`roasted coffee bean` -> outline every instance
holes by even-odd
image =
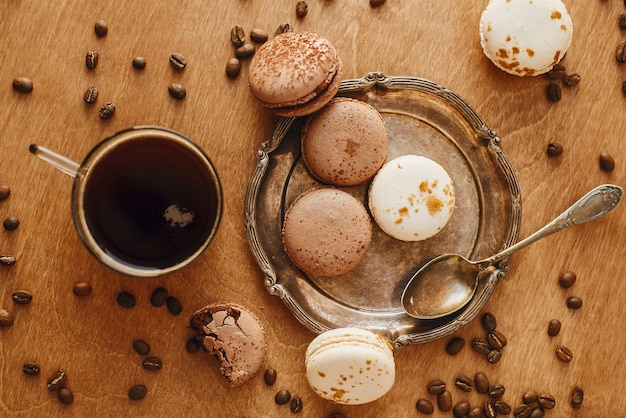
[[[575,86],[579,84],[581,80],[581,76],[577,73],[572,73],[570,74],[566,74],[563,79],[563,82],[566,86],[571,87]]]
[[[57,394],[58,398],[62,403],[66,404],[70,404],[73,402],[74,398],[72,391],[66,388],[61,388],[58,392]]]
[[[477,337],[472,340],[472,349],[477,352],[481,354],[486,355],[491,351],[491,348],[486,340],[478,337]]]
[[[621,42],[616,48],[616,57],[617,61],[621,63],[625,63],[626,61],[626,42]]]
[[[14,321],[14,317],[12,313],[5,309],[0,308],[0,327],[10,327],[13,325]]]
[[[565,271],[559,278],[559,286],[565,289],[572,287],[576,281],[577,277],[575,273],[570,271]]]
[[[28,375],[29,376],[35,376],[39,375],[40,371],[40,368],[38,364],[31,362],[29,362],[24,364],[22,369],[24,374]]]
[[[106,102],[106,103],[102,105],[99,111],[99,116],[103,119],[108,119],[113,116],[114,112],[115,112],[116,108],[115,104],[111,102]]]
[[[225,70],[226,73],[229,78],[235,78],[240,74],[241,68],[241,63],[239,59],[234,57],[231,57],[227,62]]]
[[[512,407],[506,402],[502,400],[498,400],[494,402],[494,408],[497,413],[501,415],[508,415],[512,412]]]
[[[468,416],[467,414],[468,418],[483,418],[484,416],[483,407],[479,406],[475,406],[471,408],[469,413]]]
[[[557,143],[549,143],[547,147],[547,154],[554,157],[559,156],[563,153],[563,148],[561,144]]]
[[[581,407],[583,402],[584,394],[583,389],[578,386],[575,386],[572,392],[571,397],[571,404],[572,408],[577,409]]]
[[[147,387],[141,384],[137,384],[137,385],[132,386],[128,393],[128,397],[132,400],[140,400],[142,399],[146,396],[147,392]]]
[[[459,353],[461,351],[465,344],[465,340],[461,337],[453,337],[447,342],[446,347],[446,352],[450,355],[455,355]]]
[[[16,262],[16,257],[11,255],[0,255],[0,265],[8,267],[14,265]]]
[[[437,379],[430,382],[427,387],[427,392],[431,394],[436,394],[438,395],[442,393],[446,390],[446,385],[444,381]]]
[[[194,353],[198,352],[200,348],[200,344],[196,337],[192,337],[187,340],[187,341],[185,345],[186,349],[189,353]]]
[[[308,6],[306,2],[307,1],[298,1],[296,5],[296,15],[298,18],[302,18],[306,16],[308,12]]]
[[[144,369],[153,371],[160,370],[162,367],[162,361],[160,358],[152,356],[153,357],[148,357],[143,360],[142,365]]]
[[[292,31],[291,25],[289,23],[285,23],[280,25],[279,25],[275,32],[274,31],[274,36],[275,36]]]
[[[13,89],[14,89],[19,92],[24,93],[28,93],[32,92],[33,88],[33,84],[32,80],[26,77],[18,77],[13,79],[12,84]]]
[[[254,54],[256,49],[254,45],[250,43],[246,43],[240,47],[235,49],[235,56],[239,59],[245,59],[250,57]]]
[[[554,408],[556,404],[556,400],[553,395],[543,393],[539,395],[538,400],[539,404],[544,410],[549,409],[554,409]]]
[[[529,418],[531,414],[532,410],[530,406],[525,404],[522,404],[517,407],[513,412],[514,416],[514,418]]]
[[[9,186],[5,185],[0,185],[0,201],[4,200],[8,198],[11,192],[11,190]]]
[[[101,20],[96,21],[95,25],[94,26],[94,30],[97,36],[102,37],[106,36],[108,32],[108,26],[106,22],[106,21],[101,19]]]
[[[474,384],[477,392],[483,394],[488,392],[490,386],[488,377],[483,373],[479,372],[475,374],[474,379]]]
[[[144,69],[146,66],[146,60],[145,58],[141,56],[138,56],[133,58],[132,63],[133,68],[140,70]]]
[[[566,299],[566,304],[568,308],[576,310],[581,308],[583,304],[583,302],[581,298],[573,296],[571,296]]]
[[[382,5],[387,1],[385,0],[370,0],[370,6],[374,8],[378,7]]]
[[[528,405],[532,405],[537,402],[538,402],[539,396],[535,391],[528,391],[523,394],[522,399],[523,403]]]
[[[564,65],[560,64],[556,64],[546,73],[545,74],[547,78],[555,80],[560,79],[564,77],[566,73],[566,69]]]
[[[558,335],[560,331],[561,327],[561,322],[557,319],[551,319],[548,325],[548,335],[553,337]]]
[[[269,368],[265,371],[264,376],[264,381],[267,386],[273,386],[275,383],[277,379],[277,374],[276,370],[272,368]]]
[[[128,309],[132,308],[135,306],[136,302],[135,296],[131,293],[126,291],[119,292],[116,298],[118,304],[122,307]]]
[[[150,351],[151,347],[150,347],[149,343],[144,340],[140,339],[138,339],[133,341],[133,348],[138,354],[143,355],[147,355]]]
[[[178,100],[181,100],[185,98],[187,93],[185,88],[182,84],[178,83],[171,83],[168,87],[168,91],[170,95],[174,98]]]
[[[169,58],[169,63],[170,61],[171,66],[177,70],[182,70],[186,67],[187,63],[186,59],[182,54],[178,53],[172,53]]]
[[[260,44],[264,43],[268,40],[269,36],[267,32],[261,29],[255,28],[250,33],[250,39],[254,42]]]
[[[231,30],[230,36],[231,42],[235,48],[238,48],[245,44],[246,41],[245,32],[242,26],[236,25]]]
[[[488,343],[492,348],[500,350],[507,345],[507,340],[505,336],[501,332],[497,330],[492,330],[494,331],[489,332],[487,336],[487,341]]]
[[[606,153],[601,153],[599,157],[599,164],[602,171],[609,172],[613,171],[615,167],[615,162],[612,156]]]
[[[543,409],[539,407],[537,408],[532,409],[532,411],[530,415],[530,418],[543,418],[545,415],[545,413]]]
[[[463,375],[459,375],[458,377],[457,375],[455,382],[455,386],[459,389],[465,392],[471,392],[473,388],[473,381],[470,377]]]
[[[486,402],[483,407],[483,412],[485,417],[488,418],[496,418],[497,414],[494,403],[492,402]]]
[[[453,406],[452,403],[452,396],[450,391],[446,390],[441,393],[437,395],[437,405],[440,411],[446,412],[451,410]]]
[[[92,104],[97,100],[98,94],[98,90],[96,87],[92,86],[85,91],[83,98],[84,102],[88,104]]]
[[[53,391],[57,391],[64,387],[67,379],[67,375],[65,371],[59,370],[54,373],[48,380],[47,383],[48,390]]]
[[[501,351],[497,349],[492,349],[487,355],[487,359],[489,363],[494,364],[500,361],[501,357]]]
[[[339,412],[334,412],[336,413],[330,413],[332,414],[328,415],[328,418],[346,418],[348,417],[344,414]]]
[[[287,403],[291,400],[291,395],[289,391],[284,389],[279,391],[275,394],[275,403],[279,405],[283,405]]]
[[[625,79],[622,83],[622,91],[625,96],[626,96],[626,81]]]
[[[178,299],[176,297],[172,296],[168,296],[166,299],[166,305],[168,310],[170,314],[175,316],[179,315],[182,311],[182,305]]]
[[[556,83],[552,82],[547,85],[546,90],[546,95],[548,99],[552,102],[557,102],[561,100],[562,94],[560,86]]]
[[[626,13],[621,13],[618,19],[618,23],[621,29],[626,29]]]
[[[564,346],[558,346],[555,351],[557,358],[562,361],[567,363],[571,362],[573,358],[573,354],[571,350],[568,348]]]
[[[27,291],[23,290],[20,290],[13,292],[11,297],[12,297],[13,302],[20,305],[27,305],[32,302],[33,297],[31,293]]]
[[[85,63],[88,69],[93,69],[97,66],[99,58],[99,56],[98,52],[94,49],[87,51],[85,58]]]
[[[505,392],[505,388],[502,384],[498,383],[497,383],[489,387],[488,394],[492,399],[497,399],[502,398]]]
[[[494,314],[490,312],[485,312],[481,317],[481,323],[484,329],[488,332],[494,331],[495,330],[497,326],[497,322]]]
[[[82,282],[76,282],[73,284],[72,291],[74,295],[81,297],[88,296],[92,291],[92,287],[90,283],[80,281]]]
[[[291,399],[290,407],[290,411],[293,413],[298,413],[302,411],[303,407],[303,402],[301,398],[299,397],[295,397]]]
[[[18,218],[13,216],[6,218],[3,222],[3,226],[5,230],[10,231],[17,229],[20,223]]]
[[[420,412],[426,415],[432,415],[434,411],[434,407],[432,403],[428,400],[424,399],[419,399],[416,403],[416,409]]]
[[[166,289],[162,287],[158,287],[152,292],[150,300],[152,306],[156,307],[160,307],[164,305],[168,296],[168,293]]]
[[[454,418],[455,417],[464,417],[469,414],[470,409],[471,407],[468,401],[461,401],[454,405],[452,410]]]

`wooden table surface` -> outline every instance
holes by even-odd
[[[101,2],[16,0],[0,2],[0,183],[11,187],[11,196],[0,203],[0,219],[15,215],[21,222],[16,231],[0,231],[0,253],[17,256],[17,264],[0,268],[0,305],[15,315],[13,327],[0,329],[0,416],[23,417],[62,416],[217,416],[221,417],[292,416],[288,406],[276,406],[273,395],[282,388],[303,399],[302,416],[323,417],[340,412],[349,417],[419,416],[414,404],[421,397],[435,401],[426,391],[427,383],[438,378],[448,382],[455,403],[466,399],[475,406],[487,400],[484,394],[462,392],[452,385],[458,374],[471,376],[480,371],[507,388],[503,399],[515,407],[528,389],[553,394],[557,400],[555,410],[545,413],[552,417],[613,417],[626,415],[624,351],[626,344],[626,263],[626,208],[620,207],[606,218],[554,235],[511,257],[508,277],[499,284],[484,310],[493,312],[508,341],[500,362],[492,365],[469,347],[472,339],[485,333],[477,319],[456,333],[467,342],[456,357],[445,353],[446,339],[398,350],[396,384],[384,398],[366,405],[346,407],[318,399],[307,384],[303,359],[308,344],[315,335],[295,320],[283,303],[264,289],[263,276],[249,250],[244,227],[243,206],[248,181],[256,165],[256,150],[271,134],[277,122],[254,99],[248,89],[246,60],[241,75],[233,81],[225,76],[224,66],[233,53],[229,32],[234,25],[263,29],[272,34],[280,24],[289,23],[294,30],[316,30],[333,42],[344,63],[344,78],[359,78],[371,71],[428,78],[462,95],[497,133],[519,181],[523,202],[520,239],[542,226],[590,189],[602,183],[626,184],[626,98],[620,89],[626,70],[615,58],[615,47],[626,38],[616,21],[626,9],[621,0],[565,1],[574,22],[573,43],[563,62],[568,71],[582,75],[579,86],[563,89],[562,100],[553,104],[545,98],[546,77],[520,78],[502,73],[482,55],[477,25],[487,0],[471,2],[410,0],[389,0],[380,8],[371,8],[367,0],[309,0],[309,14],[300,20],[295,13],[296,0],[252,0],[155,2],[146,0]],[[70,208],[72,180],[27,152],[30,143],[39,143],[79,161],[100,139],[121,129],[142,124],[164,125],[190,136],[209,154],[219,173],[224,188],[224,213],[216,238],[198,260],[178,273],[155,279],[138,279],[115,273],[91,258],[73,229]],[[193,311],[218,300],[233,301],[252,309],[266,326],[269,349],[266,366],[278,370],[276,386],[266,387],[261,373],[244,386],[232,390],[220,374],[217,361],[205,352],[187,353],[185,343],[192,333],[186,326]],[[65,406],[46,388],[46,380],[58,369],[66,370],[75,402]],[[182,302],[183,312],[176,317],[149,304],[150,293],[161,285]],[[144,370],[131,342],[140,338],[150,342],[153,354],[163,359],[163,368],[156,372]],[[125,290],[137,296],[137,305],[129,310],[117,306],[116,293]],[[188,67],[180,73],[169,67],[168,56],[175,51],[187,56]],[[35,87],[29,95],[11,89],[13,78],[30,77]],[[569,406],[570,393],[576,384],[584,390],[584,405],[576,411]],[[167,85],[181,81],[189,94],[179,102],[168,95]],[[90,282],[94,291],[83,299],[73,295],[72,286],[77,280]],[[22,289],[33,293],[33,303],[23,306],[11,302],[12,292]],[[563,271],[575,271],[579,280],[566,291],[556,282]],[[149,392],[141,402],[128,400],[129,387],[145,383]],[[612,155],[617,163],[614,172],[601,171],[597,158],[602,152]],[[118,106],[112,119],[100,120],[97,108],[107,100]],[[85,89],[93,84],[100,90],[98,101],[93,107],[82,102]],[[101,56],[95,71],[85,68],[85,53],[95,48]],[[561,344],[574,352],[572,363],[559,362],[554,351]],[[557,338],[546,335],[548,320],[557,318],[564,324]],[[23,363],[38,362],[42,374],[33,378],[22,374]],[[549,142],[562,143],[565,152],[556,159],[545,153]],[[94,23],[101,18],[108,22],[108,36],[100,38],[94,34]],[[585,302],[580,310],[567,309],[565,299],[576,295]],[[145,56],[148,66],[141,72],[131,67],[134,56]],[[453,416],[436,411],[433,416]]]

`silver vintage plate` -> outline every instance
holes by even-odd
[[[338,95],[355,98],[369,103],[381,113],[387,125],[390,138],[387,160],[406,154],[423,155],[436,161],[446,169],[454,181],[456,194],[456,208],[449,222],[443,230],[432,238],[419,242],[403,242],[389,237],[373,222],[372,242],[366,258],[356,269],[339,277],[329,278],[309,276],[296,267],[283,250],[281,232],[285,211],[298,195],[312,188],[331,187],[320,183],[309,174],[300,154],[300,137],[305,118],[280,118],[272,138],[263,143],[257,154],[257,166],[249,182],[245,204],[245,221],[248,241],[252,252],[265,277],[265,286],[270,293],[279,297],[302,324],[317,333],[334,328],[352,326],[369,329],[387,338],[396,349],[407,345],[428,342],[454,333],[477,315],[506,271],[506,261],[502,262],[480,284],[475,297],[465,309],[450,316],[434,320],[417,320],[407,315],[402,309],[401,294],[409,278],[424,263],[433,257],[445,253],[459,253],[471,259],[482,259],[512,245],[517,239],[521,215],[521,201],[517,180],[500,146],[500,139],[461,97],[449,90],[428,80],[411,77],[388,77],[381,73],[370,73],[362,79],[342,81]],[[342,189],[357,197],[367,207],[367,184]]]

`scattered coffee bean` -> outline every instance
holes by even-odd
[[[575,273],[570,271],[565,271],[559,278],[559,286],[565,289],[572,287],[576,281],[577,277]]]
[[[170,314],[175,316],[179,315],[182,311],[182,305],[178,299],[176,297],[172,296],[168,296],[166,299],[166,306]]]
[[[566,299],[566,304],[568,308],[576,310],[581,308],[583,304],[583,302],[581,298],[573,296],[571,296]]]
[[[427,387],[427,392],[430,394],[434,394],[438,395],[442,393],[446,390],[446,385],[444,381],[438,379],[430,382]]]
[[[88,296],[92,291],[92,287],[90,283],[80,281],[82,282],[76,282],[73,284],[72,291],[75,296],[84,297],[84,296]]]
[[[85,58],[85,63],[88,69],[93,69],[97,66],[99,58],[99,54],[96,50],[92,49],[87,52]]]
[[[275,32],[274,31],[274,36],[293,31],[289,23],[285,23],[280,25],[279,25]]]
[[[465,344],[465,340],[461,337],[453,337],[447,342],[446,347],[446,352],[450,355],[456,355],[461,351]]]
[[[551,70],[546,73],[545,74],[547,78],[555,80],[563,79],[566,74],[566,67],[561,64],[555,64],[557,65],[553,66]]]
[[[539,407],[533,409],[530,415],[530,418],[543,418],[545,415],[545,413],[543,409]]]
[[[276,370],[272,368],[269,368],[265,371],[264,376],[264,381],[267,386],[273,386],[275,383],[277,379],[277,374]]]
[[[11,255],[0,255],[0,265],[5,266],[11,266],[15,264],[16,262],[16,257]]]
[[[17,229],[20,223],[18,218],[16,217],[12,216],[7,218],[3,221],[3,226],[5,230],[10,231]]]
[[[483,418],[484,416],[483,407],[479,406],[475,406],[471,408],[469,414],[466,416],[469,418]]]
[[[567,86],[569,87],[573,87],[579,84],[581,80],[581,76],[577,73],[572,73],[570,74],[566,74],[563,79],[563,83]]]
[[[128,397],[132,400],[139,400],[143,399],[146,395],[147,394],[147,390],[146,386],[139,384],[138,385],[134,385],[129,391],[128,393]]]
[[[85,92],[83,96],[83,99],[85,103],[90,104],[94,103],[97,99],[98,95],[98,89],[93,86],[88,88]]]
[[[18,77],[13,79],[12,84],[13,89],[14,89],[19,92],[24,93],[28,93],[32,92],[33,88],[33,84],[32,80],[26,77]]]
[[[532,409],[529,405],[523,404],[521,405],[520,405],[514,410],[513,415],[514,413],[514,418],[529,418],[531,414],[532,410]]]
[[[470,409],[471,407],[469,402],[467,401],[460,401],[454,405],[452,410],[454,418],[455,417],[464,417],[469,414]]]
[[[569,348],[562,346],[558,346],[555,351],[557,358],[562,361],[567,363],[571,362],[573,358],[573,354],[571,350]]]
[[[382,5],[387,1],[385,0],[370,0],[370,6],[374,8],[378,7]]]
[[[626,13],[621,13],[618,19],[618,23],[621,29],[626,29]]]
[[[486,340],[478,337],[477,337],[472,340],[472,349],[477,352],[481,354],[486,355],[491,351],[491,348]]]
[[[23,290],[20,290],[13,292],[11,297],[12,297],[13,302],[20,305],[26,305],[30,304],[33,298],[32,294],[30,292]]]
[[[164,305],[168,296],[168,293],[166,289],[162,287],[158,287],[152,292],[150,300],[152,306],[156,307],[160,307]]]
[[[250,39],[254,42],[260,44],[264,43],[268,40],[269,36],[267,32],[261,29],[255,28],[250,33]]]
[[[177,70],[182,70],[186,67],[187,63],[186,59],[182,54],[178,53],[172,53],[169,58],[169,63],[170,61],[171,66]]]
[[[22,369],[24,374],[28,375],[29,376],[35,376],[39,375],[40,371],[40,368],[38,364],[32,362],[28,362],[24,364]]]
[[[48,390],[53,391],[57,391],[64,387],[67,379],[67,375],[65,371],[59,370],[54,373],[48,380],[47,383]]]
[[[483,394],[488,392],[490,386],[488,377],[483,373],[481,372],[477,372],[474,377],[474,381],[475,387],[477,392]]]
[[[488,393],[489,397],[493,399],[497,399],[502,398],[505,392],[505,388],[502,384],[498,383],[497,383],[489,387]]]
[[[275,394],[275,403],[279,405],[283,405],[287,403],[291,400],[291,395],[289,391],[284,389],[279,391]]]
[[[523,403],[528,405],[532,405],[538,402],[539,396],[535,391],[528,391],[523,394],[522,399]]]
[[[465,392],[471,392],[473,388],[473,381],[470,377],[463,375],[459,375],[458,377],[457,375],[455,382],[455,386],[459,389]]]
[[[240,74],[241,68],[241,63],[239,59],[234,57],[231,57],[227,62],[225,70],[226,73],[229,78],[235,78]]]
[[[5,309],[0,308],[0,327],[10,327],[13,325],[14,321],[14,317],[12,313]]]
[[[554,409],[554,408],[556,404],[556,400],[553,395],[547,394],[540,394],[538,400],[540,407],[544,409]]]
[[[101,20],[96,21],[95,25],[94,26],[94,30],[97,36],[102,37],[106,36],[108,32],[108,26],[105,20],[99,19]]]
[[[296,15],[298,18],[302,18],[306,16],[308,12],[308,6],[306,2],[307,1],[298,1],[296,5]]]
[[[560,87],[557,83],[553,82],[552,82],[547,85],[546,90],[546,95],[548,99],[552,102],[557,102],[561,100],[562,93]]]
[[[610,172],[614,170],[615,166],[615,162],[612,156],[606,153],[601,153],[599,157],[599,164],[601,169],[606,172]]]
[[[250,43],[246,43],[240,47],[236,48],[234,52],[235,52],[235,56],[240,59],[245,59],[250,57],[254,54],[256,49],[254,45]]]
[[[66,388],[62,388],[58,391],[57,395],[59,400],[64,404],[70,404],[73,402],[74,398],[72,391]]]
[[[143,360],[142,362],[142,366],[144,369],[153,371],[160,370],[162,367],[162,361],[160,358],[152,356],[153,357],[148,357]]]
[[[449,411],[453,408],[452,401],[452,396],[450,391],[446,390],[444,390],[444,391],[437,395],[437,405],[440,411],[445,412]]]
[[[494,314],[490,312],[487,312],[482,315],[481,319],[481,323],[484,329],[488,332],[494,331],[495,330],[497,326],[497,322]]]
[[[571,397],[571,404],[572,408],[577,409],[581,407],[583,402],[584,394],[583,389],[578,386],[575,386],[572,392]]]
[[[149,343],[144,340],[140,339],[138,339],[133,341],[133,348],[138,354],[143,355],[147,355],[150,351],[151,347],[150,347]]]
[[[192,337],[187,340],[187,341],[185,346],[187,351],[190,353],[194,353],[198,352],[200,348],[200,344],[196,337]]]
[[[616,57],[617,61],[621,63],[625,63],[626,61],[626,42],[621,42],[616,48]]]
[[[428,400],[424,399],[419,399],[416,403],[416,409],[420,412],[426,415],[432,415],[434,411],[434,407],[432,403]]]
[[[133,58],[132,63],[133,68],[140,70],[144,69],[146,66],[146,60],[144,57],[140,56],[137,56]]]
[[[501,415],[508,415],[512,412],[512,407],[506,402],[502,400],[498,400],[494,402],[494,408],[497,413]]]
[[[561,322],[557,319],[551,319],[548,325],[548,335],[552,337],[556,336],[559,334],[561,327]]]
[[[493,402],[487,402],[484,404],[484,408],[483,412],[485,417],[488,418],[496,418],[497,414],[497,411],[495,410],[495,406]]]
[[[340,412],[336,412],[334,413],[330,413],[332,414],[328,415],[328,418],[346,418],[348,417],[344,414]]]
[[[126,291],[119,292],[116,298],[118,304],[122,307],[128,309],[132,308],[135,306],[136,302],[135,296],[131,293]]]
[[[302,411],[303,407],[303,402],[301,398],[299,397],[295,397],[291,399],[290,407],[290,411],[293,413],[298,413]]]
[[[168,91],[170,95],[174,98],[178,100],[181,100],[185,98],[187,93],[185,88],[182,84],[178,83],[171,83],[168,87]]]
[[[4,200],[8,198],[11,192],[11,190],[9,186],[5,185],[0,185],[0,201]]]
[[[549,143],[547,147],[547,154],[554,157],[559,156],[563,153],[563,148],[561,144],[557,143]]]
[[[231,29],[230,38],[232,43],[235,48],[238,48],[245,44],[246,39],[245,34],[243,27],[236,25]]]
[[[489,345],[493,348],[500,350],[507,345],[507,340],[505,336],[501,332],[497,330],[492,330],[494,331],[489,332],[487,336],[487,341]]]
[[[487,359],[489,363],[494,364],[500,361],[501,357],[501,351],[497,349],[492,349],[487,355]]]
[[[626,81],[625,79],[622,83],[622,91],[625,96],[626,96]]]
[[[116,105],[111,102],[106,102],[106,103],[102,105],[99,111],[99,116],[103,119],[108,119],[113,116],[114,113],[116,109]]]

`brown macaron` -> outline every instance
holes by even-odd
[[[255,53],[250,63],[248,77],[251,92],[269,112],[282,116],[293,117],[311,114],[329,102],[339,89],[342,73],[342,62],[333,45],[318,33],[301,31],[294,31],[278,35],[262,45]]]
[[[371,241],[372,228],[370,218],[363,204],[346,192],[333,188],[321,188],[307,191],[296,198],[287,211],[284,222],[282,234],[285,251],[296,266],[306,273],[312,275],[328,277],[338,276],[354,269],[365,257]]]
[[[368,103],[354,99],[342,97],[335,97],[325,106],[314,114],[308,117],[302,132],[301,147],[304,161],[313,176],[329,184],[340,186],[351,186],[360,184],[372,178],[384,163],[388,149],[389,137],[386,125],[380,113]]]

